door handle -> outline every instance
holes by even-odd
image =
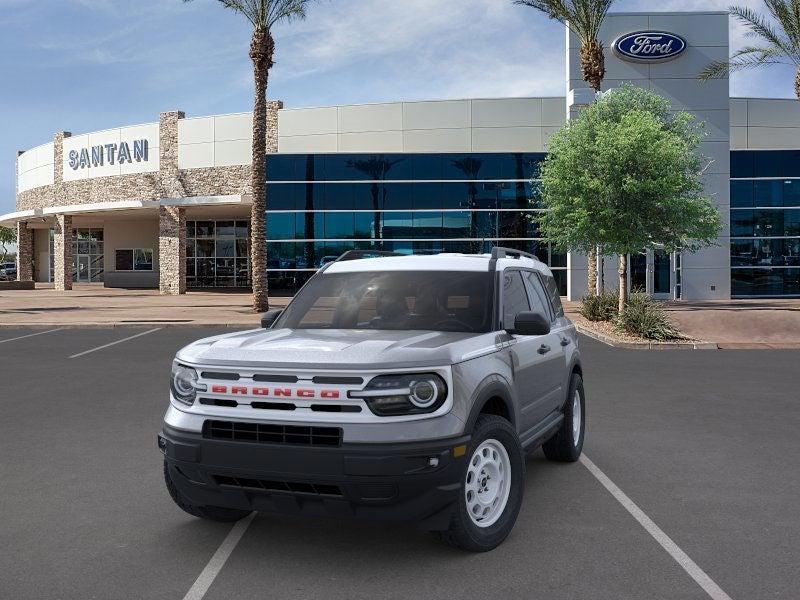
[[[539,347],[538,352],[539,354],[543,355],[549,352],[550,352],[551,348],[547,345],[543,344]]]
[[[568,337],[563,337],[565,338],[561,338],[561,342],[560,342],[562,347],[566,347],[567,346],[571,343],[571,339]]]

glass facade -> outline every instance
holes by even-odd
[[[104,278],[104,233],[102,228],[77,228],[73,230],[72,265],[72,278],[74,282],[102,282]],[[49,281],[54,282],[54,229],[49,229]]]
[[[731,151],[731,276],[733,297],[762,296],[800,296],[800,150],[782,151]]]
[[[204,287],[247,287],[251,286],[249,249],[250,239],[249,221],[220,220],[216,221],[187,221],[186,254],[187,287],[193,288]]]
[[[539,166],[545,155],[540,153],[473,153],[467,154],[283,154],[267,156],[267,217],[268,265],[271,291],[292,293],[324,263],[350,249],[375,249],[418,254],[431,254],[443,252],[485,252],[497,244],[532,252],[552,267],[562,294],[566,294],[566,254],[557,253],[542,239],[536,223],[536,182]]]

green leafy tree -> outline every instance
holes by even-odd
[[[704,134],[702,126],[695,123],[693,116],[685,112],[671,113],[668,101],[652,92],[627,85],[604,94],[592,105],[554,134],[549,143],[549,152],[541,169],[542,203],[549,210],[539,218],[543,233],[558,249],[585,252],[599,243],[610,254],[619,254],[619,312],[623,310],[628,297],[627,274],[627,255],[658,245],[666,251],[694,252],[705,246],[714,244],[721,227],[720,216],[710,200],[703,196],[702,174],[708,163],[697,152]]]
[[[580,54],[580,66],[582,78],[595,92],[600,92],[605,73],[603,44],[599,37],[599,31],[614,0],[514,0],[515,4],[531,7],[543,12],[550,18],[558,21],[568,27],[581,43]],[[588,274],[588,294],[594,295],[597,284],[597,275],[600,271],[600,258],[597,254],[595,246],[589,246],[586,251],[589,265]]]
[[[5,227],[0,227],[0,250],[2,250],[2,258],[0,258],[0,262],[6,262],[9,254],[8,246],[12,244],[16,243],[16,232],[14,229]]]
[[[252,187],[251,228],[253,233],[251,243],[251,262],[254,311],[268,310],[267,254],[265,228],[267,203],[266,192],[266,166],[265,162],[267,122],[266,113],[266,96],[269,72],[274,64],[275,43],[272,32],[274,26],[282,22],[305,18],[307,6],[314,0],[218,0],[224,7],[235,11],[245,17],[253,27],[249,55],[253,63],[255,95],[253,117],[252,166]]]
[[[769,17],[760,14],[751,8],[736,6],[730,7],[730,13],[746,26],[748,37],[758,39],[758,44],[748,45],[738,50],[726,61],[716,61],[707,66],[699,75],[701,80],[723,77],[730,72],[776,64],[791,64],[796,68],[795,93],[800,100],[800,0],[764,0]]]

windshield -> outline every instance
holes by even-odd
[[[317,329],[426,330],[468,332],[487,332],[491,330],[493,288],[491,274],[487,272],[395,271],[391,272],[322,273],[312,278],[301,290],[275,324],[274,328]]]

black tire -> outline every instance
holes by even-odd
[[[574,462],[578,460],[581,454],[584,441],[586,417],[585,404],[585,393],[582,378],[578,373],[573,373],[571,379],[569,390],[564,408],[564,419],[556,434],[543,444],[542,448],[545,455],[549,460],[559,462]],[[580,423],[577,441],[573,432],[574,415],[573,410],[573,402],[576,391],[580,396]]]
[[[466,455],[457,504],[448,530],[435,533],[441,541],[466,551],[477,552],[484,552],[492,550],[503,542],[512,530],[517,518],[522,503],[524,492],[524,473],[525,465],[524,454],[517,433],[508,421],[498,416],[490,415],[481,415],[477,420]],[[501,443],[507,452],[511,468],[511,481],[508,500],[500,518],[489,527],[480,527],[473,522],[468,513],[465,492],[467,467],[475,451],[487,439],[494,439]]]
[[[165,459],[164,464],[164,478],[167,489],[172,499],[178,507],[187,513],[193,516],[204,519],[221,522],[236,522],[249,515],[253,511],[210,506],[199,506],[192,503],[178,490],[173,481],[170,473],[168,464]]]

